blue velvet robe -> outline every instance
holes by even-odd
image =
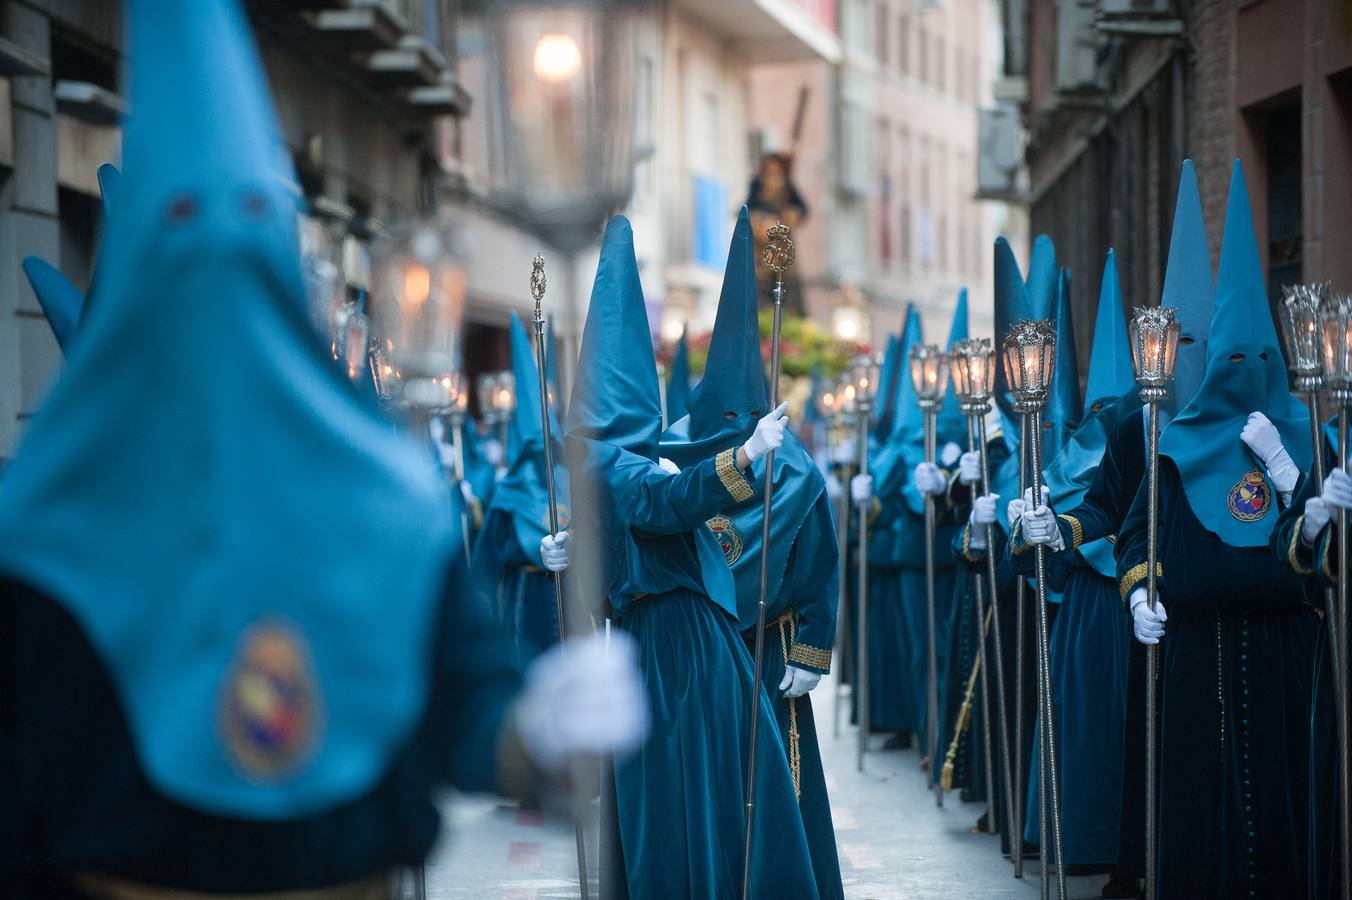
[[[1078,546],[1117,534],[1145,475],[1144,419],[1138,410],[1120,421],[1110,433],[1103,458],[1079,506],[1058,516],[1066,551],[1046,554],[1051,589],[1063,595],[1049,638],[1063,828],[1063,849],[1068,865],[1117,868],[1123,805],[1124,764],[1139,763],[1145,732],[1136,740],[1126,740],[1127,701],[1133,648],[1130,617],[1123,609],[1115,581],[1100,574],[1077,553]],[[1036,843],[1038,831],[1036,800],[1037,770],[1035,754],[1030,769],[1026,838]],[[1133,774],[1132,827],[1143,834],[1144,772]],[[1023,574],[1034,573],[1033,555],[1016,532],[1014,561]]]
[[[495,609],[514,644],[518,658],[524,666],[558,641],[557,600],[553,581],[549,573],[542,568],[537,544],[534,553],[527,553],[518,539],[512,513],[492,506],[488,512],[475,542],[470,570],[471,582],[483,601]]]
[[[1163,900],[1246,897],[1285,898],[1304,896],[1308,877],[1309,720],[1312,688],[1310,662],[1315,653],[1319,622],[1291,568],[1274,560],[1268,548],[1234,548],[1203,527],[1194,514],[1172,460],[1160,458],[1159,547],[1160,595],[1169,616],[1161,643],[1158,896]],[[1139,491],[1119,533],[1117,555],[1122,597],[1145,580],[1147,497]]]
[[[722,472],[716,457],[671,476],[652,471],[635,493],[636,503],[624,512],[631,534],[617,540],[628,543],[630,573],[638,572],[650,592],[609,597],[617,625],[634,636],[651,709],[652,731],[638,755],[616,762],[613,780],[613,817],[602,867],[604,895],[616,897],[669,898],[739,896],[742,877],[744,811],[750,704],[758,704],[760,715],[751,897],[818,897],[816,880],[774,711],[763,689],[748,697],[752,660],[731,614],[696,587],[704,582],[691,534],[752,489],[743,478]]]

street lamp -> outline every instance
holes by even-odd
[[[831,315],[832,332],[837,340],[846,343],[861,343],[866,336],[865,309],[864,299],[858,288],[849,284],[843,284],[837,293]]]
[[[972,338],[955,343],[951,356],[951,372],[955,393],[969,425],[969,434],[979,454],[981,473],[980,493],[989,493],[991,489],[987,449],[986,416],[991,411],[996,371],[992,341],[986,338]],[[994,543],[994,526],[988,523],[985,528],[986,560],[985,586],[990,595],[992,642],[999,731],[999,749],[1002,767],[1006,829],[1011,841],[1022,838],[1022,822],[1015,819],[1013,799],[1014,795],[1004,679],[1002,636]],[[991,804],[987,828],[993,834],[997,828],[994,815],[996,787],[994,783],[991,748],[987,736],[985,751],[987,784]],[[983,638],[979,644],[981,651],[983,716],[989,717],[987,678],[991,669],[984,657],[985,643]],[[982,578],[977,576],[973,584],[978,623],[985,619]],[[979,487],[973,486],[974,496]],[[991,732],[987,721],[986,733]]]
[[[909,359],[910,371],[918,405],[922,411],[924,424],[924,458],[927,463],[934,463],[936,454],[936,422],[937,412],[948,384],[948,356],[935,344],[916,344],[911,349]],[[928,680],[928,758],[932,761],[938,760],[938,684],[935,587],[935,542],[936,516],[933,496],[926,492],[924,499],[926,550],[927,652]],[[941,780],[935,779],[935,805],[942,807],[943,791]]]
[[[422,419],[445,412],[449,402],[444,380],[456,371],[467,276],[458,234],[446,222],[428,218],[419,220],[378,244],[373,256],[375,267],[373,301],[378,332],[385,341],[384,349],[399,375],[399,393],[392,398]]]
[[[1031,453],[1031,487],[1034,506],[1040,504],[1042,487],[1041,414],[1048,400],[1055,363],[1056,329],[1054,320],[1026,320],[1016,324],[1003,341],[1005,372],[1015,399],[1015,408],[1024,417]],[[1057,892],[1060,900],[1066,899],[1065,866],[1062,850],[1059,793],[1049,660],[1045,546],[1035,546],[1037,596],[1038,670],[1040,720],[1039,779],[1041,874],[1044,897],[1047,892],[1050,870],[1047,836],[1048,811],[1050,806],[1052,844],[1055,848]],[[1020,835],[1012,834],[1011,842],[1020,840]]]

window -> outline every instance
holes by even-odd
[[[1267,147],[1268,263],[1267,281],[1270,300],[1274,303],[1280,297],[1282,288],[1299,282],[1302,277],[1303,224],[1302,219],[1302,162],[1301,105],[1297,102],[1267,114],[1265,126]]]
[[[927,30],[921,24],[918,28],[918,45],[917,74],[921,81],[927,82],[929,78],[929,40]]]
[[[654,60],[645,54],[639,61],[636,73],[634,90],[635,98],[635,126],[634,143],[637,151],[644,154],[637,164],[635,183],[638,193],[649,196],[655,192],[655,167],[652,155],[655,145],[654,112]]]
[[[946,59],[945,55],[946,47],[943,35],[935,35],[934,60],[936,69],[932,84],[941,92],[945,90],[945,81]]]
[[[968,98],[965,81],[965,53],[960,45],[954,47],[954,81],[953,96],[960,101],[967,102]]]
[[[910,16],[903,11],[898,17],[898,40],[897,45],[898,67],[899,72],[904,75],[910,73]]]
[[[890,11],[885,0],[879,0],[877,7],[876,36],[876,57],[880,66],[886,66],[889,60],[888,47],[889,24]]]
[[[899,132],[899,158],[897,191],[900,223],[899,232],[899,257],[905,263],[910,263],[912,256],[911,195],[911,148],[909,132],[903,127]]]
[[[891,225],[893,218],[892,141],[890,124],[886,118],[880,118],[877,127],[877,144],[878,162],[877,171],[879,194],[879,258],[885,268],[891,268],[893,261],[893,246]]]

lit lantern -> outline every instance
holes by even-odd
[[[1005,338],[1003,344],[1005,372],[1019,411],[1023,413],[1039,412],[1046,404],[1054,370],[1056,334],[1054,320],[1025,320],[1015,325]]]
[[[1148,403],[1162,400],[1173,377],[1181,326],[1172,307],[1135,307],[1129,329],[1129,334],[1136,380],[1141,387],[1141,398]]]

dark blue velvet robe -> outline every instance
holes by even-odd
[[[669,582],[669,590],[632,597],[611,598],[618,626],[634,636],[652,713],[652,731],[639,753],[615,764],[611,850],[601,869],[618,879],[601,885],[606,896],[643,898],[732,897],[741,893],[745,786],[751,703],[758,704],[760,715],[751,895],[758,898],[818,897],[816,881],[784,748],[770,702],[763,689],[748,697],[752,659],[731,615],[688,585],[701,583],[700,567],[690,534],[735,502],[712,457],[675,475],[649,477],[634,508],[626,511],[634,552],[644,555],[641,564],[648,583]]]
[[[512,514],[499,508],[489,508],[474,546],[470,574],[471,581],[477,593],[496,610],[506,630],[512,637],[520,661],[526,665],[559,640],[556,592],[550,574],[541,567],[537,549],[533,556],[528,556],[518,540]]]
[[[1267,548],[1234,548],[1203,527],[1193,512],[1174,464],[1163,457],[1160,464],[1159,544],[1160,592],[1168,617],[1161,653],[1158,897],[1164,900],[1246,897],[1287,898],[1304,896],[1308,877],[1309,719],[1312,687],[1310,661],[1315,652],[1319,623],[1292,569],[1275,561]],[[1146,553],[1146,496],[1139,492],[1119,534],[1117,553],[1121,596],[1144,582]]]

